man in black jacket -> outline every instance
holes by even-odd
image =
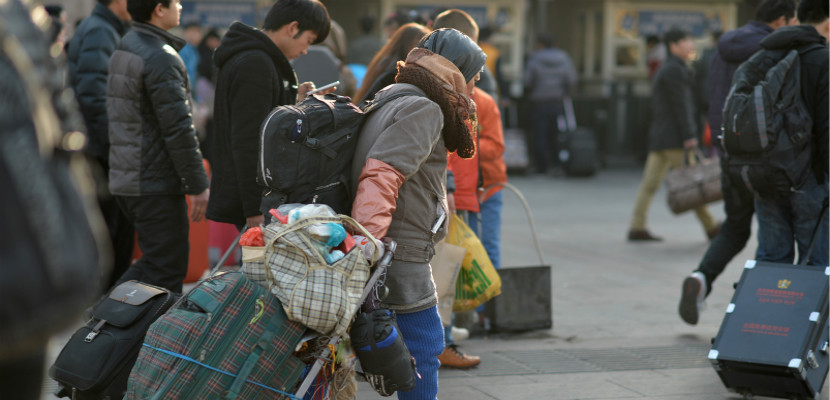
[[[188,213],[185,194],[190,195],[191,204],[190,217],[194,222],[203,219],[209,196],[208,182],[191,116],[190,87],[185,67],[176,50],[184,47],[184,40],[169,34],[167,30],[179,25],[181,6],[178,0],[129,0],[128,10],[134,21],[132,30],[125,36],[110,60],[107,90],[107,107],[110,131],[110,189],[122,209],[132,221],[138,234],[139,247],[144,255],[119,278],[119,283],[133,279],[181,292],[188,265],[189,235]]]
[[[812,118],[812,175],[803,186],[784,199],[763,199],[756,196],[755,206],[759,225],[756,260],[783,263],[795,262],[796,246],[798,250],[798,263],[805,261],[809,264],[823,267],[828,265],[828,214],[821,214],[828,197],[828,170],[830,163],[828,137],[828,101],[830,60],[827,46],[830,35],[830,24],[827,0],[802,0],[798,7],[798,18],[802,25],[781,28],[768,36],[760,43],[765,50],[798,50],[801,68],[801,94],[806,110]],[[815,246],[809,260],[805,260],[817,221],[820,221]]]
[[[643,180],[639,189],[628,235],[628,241],[658,241],[662,239],[653,235],[646,229],[646,215],[652,199],[669,168],[681,167],[685,150],[694,150],[697,146],[697,121],[692,92],[692,76],[686,62],[694,49],[694,45],[688,33],[675,27],[666,32],[664,37],[669,55],[655,76],[652,97],[653,119],[649,132],[650,148],[644,172]],[[715,237],[719,229],[718,225],[705,206],[694,209],[709,239]]]
[[[295,103],[315,87],[310,81],[297,86],[296,76],[289,61],[305,54],[309,46],[324,41],[330,30],[330,19],[325,6],[317,0],[278,0],[270,9],[261,30],[237,22],[232,25],[214,54],[214,60],[219,70],[217,79],[214,112],[216,154],[213,159],[211,184],[212,198],[207,211],[207,218],[219,222],[230,223],[239,226],[257,227],[265,221],[260,209],[264,187],[256,183],[260,125],[274,107]]]
[[[69,83],[75,92],[82,115],[87,127],[88,140],[85,152],[102,173],[100,177],[102,190],[108,192],[108,183],[106,178],[109,168],[108,161],[109,149],[108,122],[106,106],[106,86],[109,60],[123,36],[128,30],[128,22],[131,18],[127,10],[127,0],[98,0],[91,15],[83,20],[77,28],[67,48],[67,59]],[[111,196],[107,195],[99,197],[99,206],[106,220],[113,246],[114,263],[110,280],[102,289],[107,290],[130,265],[133,250],[134,232],[132,225]]]
[[[682,284],[678,313],[687,324],[696,325],[705,300],[711,291],[712,285],[728,264],[745,246],[751,235],[751,229],[754,213],[754,194],[742,184],[733,185],[726,175],[722,174],[721,180],[726,218],[722,225],[720,233],[712,241],[698,268],[685,278]],[[796,22],[796,5],[794,0],[765,0],[757,7],[755,19],[740,28],[727,32],[719,39],[709,75],[708,96],[710,106],[708,112],[709,123],[712,130],[712,144],[720,152],[721,148],[719,137],[722,131],[722,110],[732,82],[733,76],[740,65],[761,49],[761,40],[777,29]],[[721,156],[722,170],[726,172],[725,158]]]

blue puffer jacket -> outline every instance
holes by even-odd
[[[84,121],[87,127],[88,143],[85,152],[107,166],[109,146],[108,129],[108,121],[106,109],[106,89],[109,59],[128,29],[127,24],[123,22],[111,11],[101,3],[96,3],[91,15],[81,22],[68,45],[67,54],[69,83],[75,92]]]
[[[731,85],[733,76],[738,67],[755,53],[761,49],[760,41],[774,30],[765,23],[757,21],[751,21],[745,25],[722,35],[718,42],[717,49],[709,73],[709,103],[708,118],[712,133],[712,145],[720,150],[718,137],[721,132],[723,107]]]

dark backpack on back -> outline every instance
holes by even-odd
[[[257,182],[269,188],[264,197],[261,210],[267,216],[269,210],[285,203],[311,203],[326,204],[341,214],[350,214],[353,197],[350,181],[352,158],[363,121],[368,113],[388,102],[403,96],[423,96],[415,92],[401,92],[378,101],[368,102],[360,107],[353,105],[348,97],[329,94],[324,96],[312,95],[297,104],[277,107],[270,113],[261,126]]]
[[[740,66],[733,77],[733,84],[724,105],[722,146],[725,152],[726,176],[735,184],[742,184],[758,196],[769,199],[783,198],[802,187],[812,175],[811,162],[813,121],[801,95],[801,70],[798,50],[761,50]],[[813,50],[812,46],[802,51]]]

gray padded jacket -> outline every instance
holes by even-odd
[[[185,67],[177,52],[184,45],[185,41],[152,25],[135,22],[130,32],[125,35],[110,61],[107,88],[107,111],[109,118],[110,154],[110,189],[113,195],[129,196],[198,194],[204,191],[209,185],[191,116],[191,100],[190,87]]]
[[[437,300],[429,263],[434,253],[434,245],[446,235],[448,224],[447,218],[440,222],[436,233],[430,232],[442,213],[447,216],[446,183],[447,152],[441,132],[443,125],[443,115],[438,105],[426,97],[418,87],[400,82],[376,93],[376,100],[402,92],[415,92],[421,95],[404,96],[392,101],[370,114],[361,130],[353,160],[352,181],[356,191],[362,169],[367,159],[372,158],[390,165],[403,175],[405,180],[399,190],[395,208],[386,236],[396,241],[398,245],[392,265],[387,274],[386,283],[390,290],[383,305],[399,311],[414,312],[436,305]]]

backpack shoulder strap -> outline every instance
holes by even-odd
[[[402,91],[381,99],[379,100],[373,100],[361,107],[365,115],[377,109],[381,107],[387,103],[402,97],[409,96],[427,97],[423,94],[412,90],[408,90],[406,91]]]

